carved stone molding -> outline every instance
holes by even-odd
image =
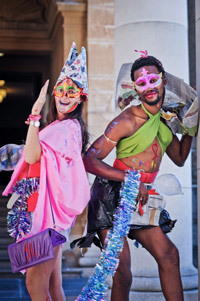
[[[14,1],[0,0],[1,9],[0,12],[0,51],[4,52],[9,51],[20,51],[45,52],[51,52],[54,46],[57,36],[61,34],[61,27],[64,31],[63,34],[67,36],[64,39],[64,56],[69,49],[69,45],[72,41],[74,39],[78,40],[78,48],[81,43],[86,43],[86,35],[87,21],[86,14],[87,8],[86,1],[67,1],[45,0],[31,0],[33,1],[22,0]],[[84,36],[79,43],[80,35]],[[70,38],[72,34],[74,37]]]

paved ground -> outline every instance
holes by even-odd
[[[24,278],[8,279],[4,279],[0,278],[0,301],[30,301],[30,299],[27,291],[25,286],[25,282]],[[78,278],[64,278],[63,281],[63,285],[67,301],[74,301],[80,292],[83,286],[86,284],[87,280],[88,279],[80,277]]]

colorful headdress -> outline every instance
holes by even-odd
[[[55,85],[55,86],[62,81],[67,77],[68,77],[74,81],[78,86],[78,87],[83,89],[83,93],[81,94],[88,96],[87,74],[86,59],[86,51],[85,47],[81,47],[81,52],[78,56],[78,53],[77,48],[75,42],[73,42],[67,59],[62,69]]]

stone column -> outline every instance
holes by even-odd
[[[149,54],[158,58],[163,64],[166,71],[184,79],[188,83],[188,47],[187,24],[187,3],[183,0],[155,1],[136,0],[134,1],[128,0],[124,2],[117,0],[115,2],[115,26],[116,30],[115,39],[115,75],[116,79],[120,67],[122,63],[131,62],[138,58],[138,54],[133,50],[147,50]],[[180,261],[185,300],[197,300],[197,272],[192,263],[192,225],[191,192],[191,158],[189,157],[183,168],[176,167],[165,155],[162,162],[159,174],[168,173],[174,173],[181,182],[184,194],[171,197],[166,197],[166,208],[170,213],[171,217],[178,220],[174,230],[169,235],[170,239],[175,243],[179,250],[180,254]],[[161,290],[159,278],[157,269],[157,265],[151,255],[143,248],[136,249],[131,241],[130,243],[132,262],[133,282],[130,296],[130,300],[164,300]]]
[[[114,0],[88,0],[88,58],[89,90],[88,113],[88,124],[90,132],[92,136],[92,140],[96,139],[102,132],[105,128],[108,122],[113,118],[114,112],[114,91],[115,87],[114,76],[114,60],[115,62],[114,53]]]
[[[97,137],[103,133],[108,122],[114,118],[115,111],[114,100],[115,83],[114,80],[114,63],[115,57],[114,46],[114,0],[88,0],[88,76],[89,74],[88,82],[89,90],[88,113],[88,127],[91,137],[91,142],[93,142]],[[79,263],[83,268],[83,274],[85,277],[89,276],[94,266],[98,261],[100,257],[100,253],[97,247],[93,246],[87,249],[87,251],[82,258],[80,258]],[[88,176],[91,184],[95,177],[90,174]],[[112,162],[113,152],[106,161]]]
[[[196,84],[198,96],[200,102],[200,72],[199,68],[200,60],[200,2],[197,0],[195,2],[196,16],[195,20],[196,30]],[[199,187],[200,185],[200,128],[199,128],[197,140],[197,187]],[[198,204],[198,210],[197,214],[198,224],[198,247],[200,244],[200,190],[198,189],[197,188]],[[200,270],[199,265],[198,263],[198,269],[199,267],[198,280],[199,278],[198,285],[199,291],[198,300],[200,300]],[[200,263],[200,248],[198,248],[198,262],[199,264]]]

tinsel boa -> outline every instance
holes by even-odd
[[[140,172],[133,170],[127,170],[125,178],[120,191],[120,200],[119,205],[114,215],[113,227],[107,234],[105,243],[105,247],[101,253],[100,262],[95,266],[94,271],[90,277],[86,285],[82,290],[80,294],[76,299],[76,301],[94,301],[92,300],[101,301],[106,300],[106,292],[107,288],[106,279],[109,275],[113,276],[118,266],[119,260],[119,255],[122,250],[125,237],[129,231],[130,227],[131,214],[136,208],[136,202],[135,200],[138,194],[140,179]]]
[[[17,182],[15,186],[12,189],[13,194],[14,192],[18,194],[19,196],[12,208],[8,213],[7,218],[7,225],[8,231],[10,236],[14,238],[16,235],[16,230],[18,222],[18,218],[20,210],[22,199],[23,198],[22,210],[21,211],[19,223],[18,227],[17,240],[23,237],[30,232],[32,225],[32,216],[31,212],[28,212],[28,209],[27,200],[34,192],[38,192],[39,190],[39,179],[40,178],[36,177],[35,178],[31,178],[23,179]],[[24,188],[25,184],[26,186],[25,192],[24,193]]]

